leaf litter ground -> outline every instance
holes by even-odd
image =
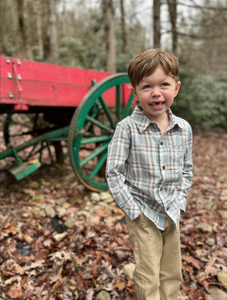
[[[92,200],[91,193],[82,186],[74,176],[67,158],[64,167],[47,163],[29,177],[18,182],[2,168],[0,172],[1,187],[0,192],[0,299],[46,299],[51,300],[66,299],[102,299],[97,296],[100,291],[107,291],[106,299],[114,299],[131,300],[136,299],[135,292],[135,285],[130,276],[126,276],[123,270],[124,266],[134,262],[123,213],[114,202],[108,204],[103,201]],[[227,292],[225,283],[220,274],[227,274],[226,262],[227,258],[226,216],[227,206],[227,162],[226,158],[227,140],[226,135],[197,132],[194,136],[193,154],[194,160],[194,173],[193,184],[189,193],[187,210],[181,217],[182,266],[183,280],[178,299],[205,299],[214,287]]]

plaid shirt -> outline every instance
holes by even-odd
[[[137,106],[131,116],[128,117],[118,123],[114,135],[108,148],[108,153],[106,173],[109,188],[119,207],[133,220],[143,212],[148,218],[154,222],[159,229],[164,230],[167,216],[171,218],[176,227],[180,214],[180,210],[186,211],[187,191],[191,185],[192,173],[192,131],[189,123],[173,114],[170,109],[167,112],[170,118],[170,123],[167,129],[163,135],[155,122],[153,122],[144,115],[141,107]]]

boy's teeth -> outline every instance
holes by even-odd
[[[151,103],[151,106],[154,106],[157,105],[155,106],[162,105],[166,102],[157,102],[155,103]]]

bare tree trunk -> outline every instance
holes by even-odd
[[[49,17],[49,7],[48,0],[43,0],[40,7],[41,9],[42,17],[42,21],[46,29],[43,33],[43,38],[44,56],[44,61],[47,61],[50,56],[50,34]]]
[[[113,5],[113,1],[111,0],[104,0],[102,1],[103,9],[103,13],[105,30],[105,34],[106,54],[107,59],[106,62],[106,66],[107,72],[114,73],[116,72],[116,48],[115,31],[114,10]]]
[[[39,49],[39,54],[41,59],[45,58],[44,57],[44,51],[42,35],[41,19],[40,16],[40,8],[38,3],[37,0],[33,0],[33,8],[35,16],[36,23],[37,37]]]
[[[53,63],[57,64],[58,62],[58,40],[57,29],[57,25],[56,6],[56,0],[48,0],[49,10],[49,17],[50,35],[50,61]]]
[[[66,9],[66,2],[65,0],[61,1],[63,2],[62,17],[62,22],[63,32],[65,35],[67,28],[67,24]]]
[[[170,20],[172,28],[172,51],[175,52],[177,51],[177,32],[176,28],[177,14],[177,4],[176,0],[167,0],[168,4]]]
[[[26,51],[26,55],[29,60],[33,60],[33,57],[30,45],[29,44],[27,32],[26,27],[26,16],[25,5],[24,0],[18,0],[18,11],[19,25],[23,41]]]
[[[124,0],[120,0],[121,10],[121,18],[122,34],[122,41],[123,43],[122,48],[122,52],[124,53],[126,52],[127,40],[126,34],[125,21],[125,15],[124,4]]]
[[[58,62],[58,44],[57,25],[56,5],[56,0],[48,0],[49,14],[49,18],[50,36],[50,60],[52,63],[57,64]],[[64,157],[62,148],[61,141],[56,141],[52,144],[54,144],[57,162],[58,164],[63,165],[64,163]]]
[[[160,18],[160,0],[153,0],[153,35],[154,33],[153,40],[153,44],[154,48],[160,48],[161,33]]]

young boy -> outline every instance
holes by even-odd
[[[170,108],[179,91],[181,84],[178,75],[179,67],[177,58],[171,53],[160,49],[150,49],[134,57],[129,66],[128,72],[132,85],[132,92],[141,105],[136,107],[131,115],[118,123],[113,137],[108,149],[108,154],[106,174],[110,190],[120,208],[125,212],[130,241],[132,245],[136,267],[134,273],[134,279],[137,286],[137,300],[177,300],[178,293],[182,278],[181,273],[181,256],[179,226],[180,210],[185,211],[188,191],[191,184],[192,174],[192,131],[188,122],[174,115]]]

